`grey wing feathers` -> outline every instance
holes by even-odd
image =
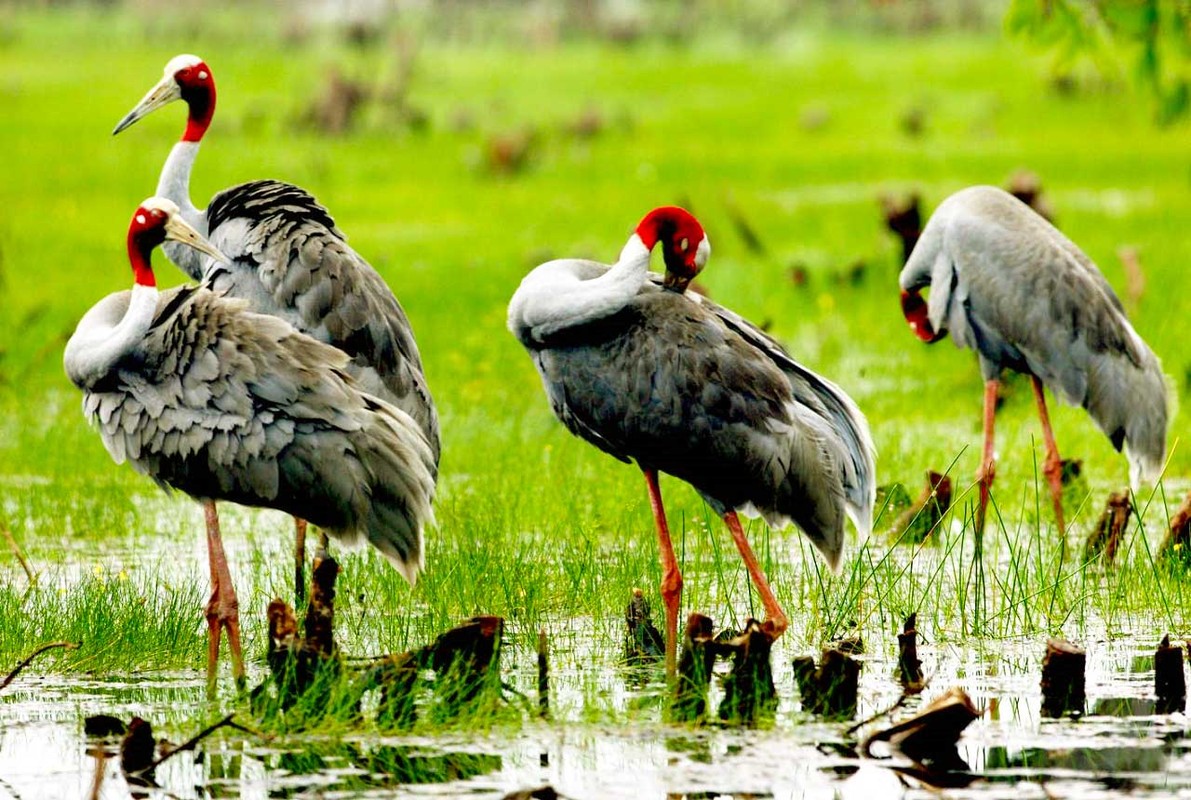
[[[818,395],[825,382],[775,360],[765,337],[732,313],[661,289],[650,281],[623,312],[560,334],[531,349],[557,416],[572,432],[622,460],[636,459],[643,468],[664,471],[692,484],[719,514],[731,509],[760,514],[778,528],[793,519],[835,567],[842,550],[845,511],[856,511],[862,531],[871,517],[871,502],[863,499],[872,480],[871,447],[856,457],[863,468],[856,470],[844,439],[834,428],[838,417],[828,407],[842,410],[858,442],[869,441],[863,419],[837,389],[829,393],[834,399],[825,403]]]
[[[903,290],[930,286],[929,315],[935,330],[949,330],[957,344],[978,351],[986,378],[995,377],[1004,367],[1034,374],[1066,402],[1084,407],[1118,450],[1124,447],[1130,460],[1132,479],[1156,477],[1164,460],[1168,412],[1165,380],[1158,359],[1130,325],[1118,298],[1094,264],[1075,244],[1019,200],[994,187],[973,187],[949,197],[933,215],[900,276]]]
[[[795,401],[827,421],[833,436],[839,439],[831,444],[839,449],[836,461],[842,466],[848,513],[860,534],[867,536],[871,531],[876,491],[875,448],[866,418],[851,398],[840,387],[796,362],[778,342],[737,314],[713,303],[708,304],[726,324],[774,362],[790,381]]]
[[[326,210],[301,188],[276,181],[259,181],[231,188],[214,197],[207,211],[211,241],[234,261],[230,266],[212,264],[205,281],[211,289],[248,300],[254,311],[279,316],[302,331],[351,355],[350,371],[366,390],[403,409],[419,423],[437,460],[440,445],[437,414],[423,374],[421,358],[406,313],[380,275],[349,246]]]
[[[422,527],[432,521],[435,461],[417,424],[404,412],[363,392],[344,370],[349,358],[340,351],[301,334],[278,318],[246,312],[243,302],[224,299],[205,289],[183,289],[162,293],[157,318],[137,353],[122,364],[105,386],[97,387],[86,396],[85,408],[99,426],[106,446],[117,460],[125,459],[161,484],[199,497],[279,509],[324,527],[331,535],[348,542],[370,541],[412,582],[422,564]]]

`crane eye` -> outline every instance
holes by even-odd
[[[680,243],[680,248],[682,252],[687,252],[689,245],[689,241],[687,237],[683,237]]]

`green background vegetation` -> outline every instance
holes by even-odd
[[[0,10],[0,513],[43,577],[33,590],[8,554],[0,554],[0,664],[42,639],[84,639],[48,668],[103,671],[202,666],[201,603],[207,592],[199,508],[182,496],[163,500],[150,481],[111,463],[61,368],[61,350],[79,317],[102,296],[130,285],[123,238],[132,208],[149,193],[185,115],[179,104],[112,138],[109,131],[180,51],[203,55],[219,83],[218,113],[195,169],[191,195],[200,206],[221,187],[264,176],[307,187],[396,291],[413,322],[442,421],[444,447],[437,529],[428,531],[427,572],[413,591],[370,552],[346,557],[340,620],[348,648],[361,654],[404,649],[471,613],[505,614],[514,658],[529,658],[539,625],[552,629],[565,659],[571,635],[591,638],[610,663],[619,655],[620,613],[632,585],[655,592],[660,577],[644,485],[638,473],[574,439],[554,421],[530,361],[504,327],[506,302],[525,272],[553,255],[613,259],[638,218],[656,204],[688,204],[708,229],[714,255],[701,281],[714,299],[767,326],[801,361],[845,386],[868,416],[879,451],[878,480],[919,490],[924,470],[950,468],[960,494],[969,490],[978,459],[981,377],[970,353],[918,343],[899,316],[896,283],[901,248],[880,220],[878,194],[920,191],[927,209],[970,183],[1002,183],[1019,167],[1038,173],[1061,226],[1125,293],[1118,247],[1136,246],[1148,285],[1138,301],[1126,301],[1138,330],[1162,359],[1176,398],[1187,392],[1186,309],[1191,141],[1185,126],[1156,127],[1150,98],[1075,65],[1056,80],[1049,57],[1004,37],[994,23],[925,34],[895,20],[888,26],[746,15],[690,20],[662,15],[637,35],[574,35],[526,16],[476,15],[464,23],[404,16],[355,43],[336,26],[301,25],[263,9],[170,13],[139,6],[118,10]],[[1071,505],[1072,547],[1060,548],[1037,467],[1042,449],[1028,384],[1018,383],[998,416],[997,508],[982,561],[974,563],[964,495],[940,547],[890,549],[887,517],[864,549],[851,538],[842,575],[830,576],[796,532],[751,531],[795,623],[779,652],[801,652],[848,628],[889,633],[914,609],[939,641],[1175,628],[1188,622],[1181,580],[1153,567],[1151,557],[1187,485],[1186,411],[1174,415],[1168,475],[1113,573],[1081,565],[1076,538],[1094,522],[1108,490],[1125,486],[1128,467],[1080,409],[1055,409],[1054,423],[1063,455],[1083,459],[1091,494]],[[687,486],[663,481],[687,576],[685,606],[730,624],[758,610],[724,528]],[[281,515],[228,513],[225,531],[239,582],[250,654],[263,650],[263,607],[274,594],[289,596],[291,523]],[[380,93],[396,85],[403,61],[413,66],[404,105],[379,97],[363,103],[348,131],[331,135],[304,120],[326,91],[330,72]],[[729,208],[740,208],[767,250],[752,254],[730,220]],[[503,169],[498,148],[525,148],[524,164]],[[181,274],[159,256],[156,267],[162,285],[181,283]],[[792,267],[806,268],[805,286],[791,280]]]

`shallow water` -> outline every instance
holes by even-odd
[[[854,754],[845,723],[823,723],[800,713],[788,664],[775,661],[775,677],[782,700],[772,729],[694,729],[657,723],[658,681],[637,689],[623,669],[599,677],[608,705],[638,709],[633,722],[531,722],[518,729],[428,737],[356,736],[331,740],[309,735],[268,742],[237,734],[209,739],[197,757],[181,753],[158,771],[159,797],[455,797],[496,798],[511,790],[549,783],[568,797],[837,797],[918,796],[925,784],[895,768],[912,766],[903,759],[861,759]],[[1153,646],[1138,640],[1088,643],[1088,715],[1081,719],[1043,720],[1037,677],[1041,646],[987,643],[995,669],[983,668],[972,652],[921,647],[920,654],[933,681],[923,696],[930,699],[951,685],[961,685],[987,713],[965,731],[958,750],[973,775],[948,777],[955,797],[1097,797],[1125,789],[1141,797],[1191,791],[1191,748],[1185,715],[1152,715],[1152,674],[1146,662]],[[0,696],[0,797],[39,798],[86,797],[97,765],[82,733],[82,717],[91,714],[137,715],[159,722],[197,717],[206,695],[198,674],[148,675],[120,681],[36,676],[30,673]],[[863,655],[860,718],[891,704],[898,694],[890,663]],[[592,684],[580,670],[564,670],[552,673],[556,709],[580,708]],[[505,677],[514,687],[532,695],[533,655],[505,648]],[[114,759],[106,763],[103,798],[131,796]],[[915,698],[903,715],[925,701]]]

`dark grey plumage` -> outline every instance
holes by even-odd
[[[381,276],[352,249],[328,212],[308,192],[294,185],[267,179],[234,186],[213,196],[203,218],[190,220],[233,262],[229,266],[199,257],[192,249],[166,243],[167,255],[180,267],[215,292],[247,301],[253,311],[280,317],[304,333],[345,351],[351,359],[348,369],[365,390],[404,410],[418,422],[438,463],[440,443],[437,413],[425,379],[418,348],[405,312]]]
[[[622,461],[636,460],[643,469],[663,471],[689,482],[720,515],[731,509],[764,516],[776,528],[794,520],[835,566],[841,555],[845,512],[863,533],[869,530],[875,488],[873,450],[864,416],[838,387],[797,364],[779,344],[735,313],[697,296],[662,289],[659,275],[651,274],[631,301],[619,310],[595,321],[542,336],[510,316],[510,328],[533,357],[556,415],[569,430]],[[569,260],[565,262],[583,282],[604,274],[609,267],[595,262]]]
[[[111,368],[98,375],[67,359],[68,375],[84,392],[84,411],[97,424],[106,448],[117,462],[127,461],[164,487],[179,489],[195,497],[275,508],[318,524],[333,536],[348,543],[368,541],[390,559],[411,581],[422,564],[422,526],[432,520],[435,460],[418,425],[403,411],[363,391],[346,371],[348,357],[339,350],[302,334],[280,319],[248,311],[243,301],[224,298],[205,288],[184,287],[160,293],[153,321],[144,337]],[[117,324],[129,307],[129,291],[106,297],[79,322],[79,334]]]
[[[949,330],[957,346],[976,350],[986,381],[998,377],[1005,367],[1034,375],[1066,402],[1084,407],[1118,450],[1125,447],[1135,485],[1139,477],[1154,479],[1163,467],[1168,414],[1166,385],[1158,359],[1128,322],[1118,298],[1091,260],[1069,239],[1021,201],[995,187],[977,185],[947,197],[932,216],[899,278],[903,292],[929,288],[929,322],[938,334]]]

